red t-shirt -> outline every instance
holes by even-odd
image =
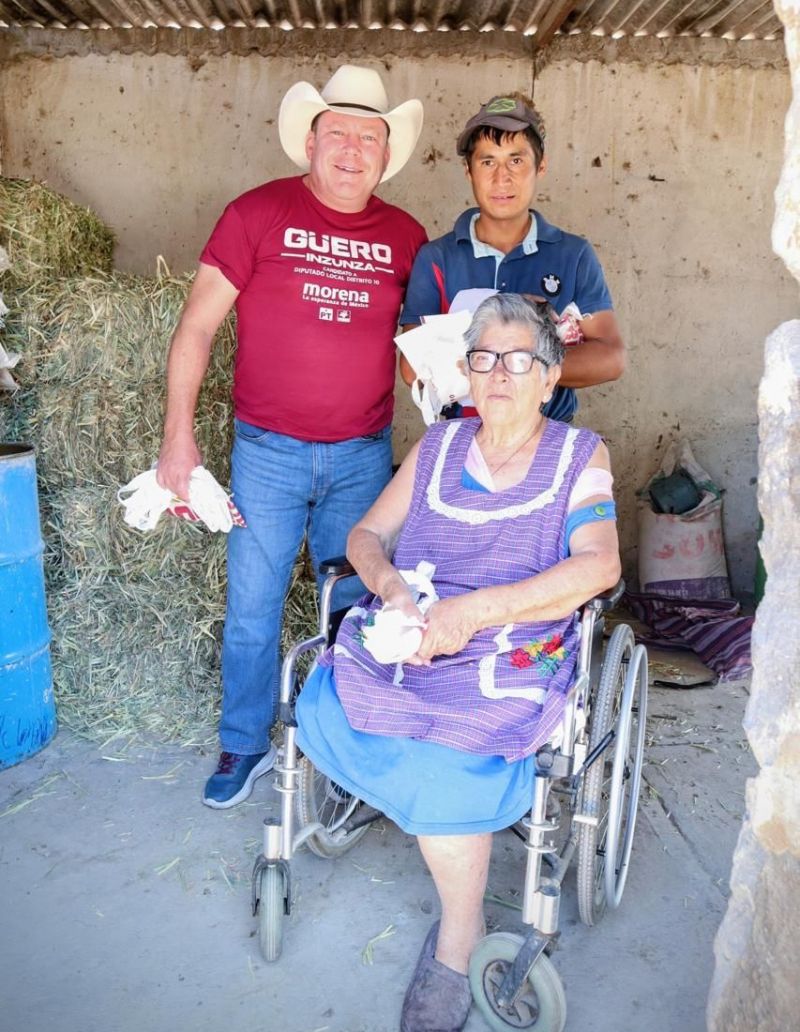
[[[238,344],[235,364],[233,397],[236,415],[244,421],[303,440],[331,442],[373,433],[387,426],[392,419],[395,375],[395,337],[399,310],[414,258],[427,236],[421,225],[405,212],[373,196],[361,213],[340,213],[321,204],[299,176],[267,183],[240,196],[226,207],[199,259],[218,268],[240,292],[236,302]]]

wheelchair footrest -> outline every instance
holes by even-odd
[[[376,820],[384,816],[382,812],[366,804],[362,804],[355,811],[353,815],[342,824],[342,828],[348,833],[359,828],[372,823]]]

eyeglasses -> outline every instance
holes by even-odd
[[[530,372],[535,360],[548,368],[548,364],[539,355],[527,350],[513,350],[501,353],[483,349],[469,350],[466,356],[469,368],[473,372],[486,374],[493,370],[500,359],[506,372],[515,375],[521,375]]]

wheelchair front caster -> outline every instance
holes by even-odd
[[[280,866],[264,866],[259,875],[258,934],[260,950],[265,961],[274,963],[281,955],[284,919],[286,914],[284,876]]]
[[[504,977],[525,941],[520,935],[500,932],[486,936],[478,943],[470,959],[469,974],[470,987],[476,1004],[489,1028],[495,1032],[506,1032],[510,1029],[521,1029],[533,1032],[563,1032],[566,1020],[566,999],[560,978],[549,958],[543,953],[538,957],[520,994],[509,1007],[499,1007],[497,995]]]

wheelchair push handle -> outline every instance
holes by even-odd
[[[354,575],[356,572],[345,556],[338,556],[324,560],[320,563],[319,570],[321,575],[342,577]]]

